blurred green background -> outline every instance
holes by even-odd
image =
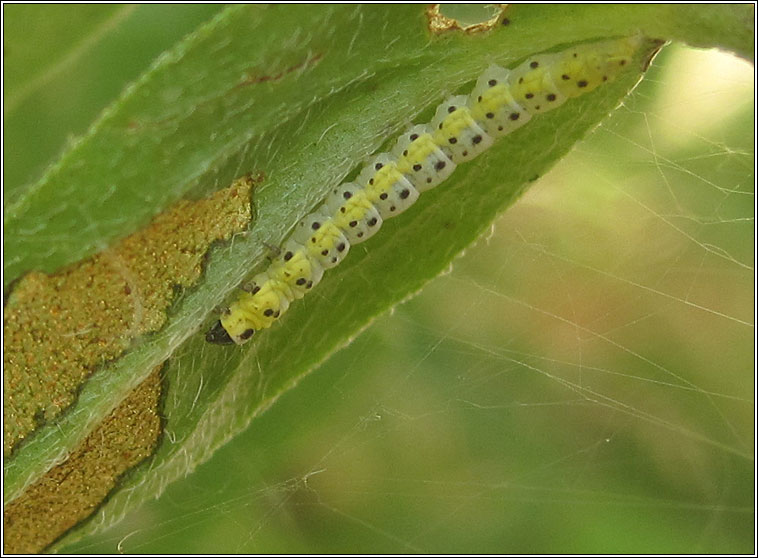
[[[754,237],[753,66],[727,55],[674,46],[655,59],[646,79],[620,109],[495,223],[492,234],[482,239],[420,295],[383,317],[286,395],[208,463],[114,527],[65,550],[88,553],[279,553],[393,552],[600,553],[690,552],[747,553],[754,552]],[[155,56],[221,8],[216,6],[50,7],[49,18],[29,17],[22,6],[5,6],[5,201],[39,175],[73,135],[83,133],[94,118]],[[36,50],[9,48],[30,36],[48,38],[29,42]]]

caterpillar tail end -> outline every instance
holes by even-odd
[[[220,345],[227,345],[234,344],[235,342],[223,326],[219,319],[207,332],[205,338],[208,343]]]

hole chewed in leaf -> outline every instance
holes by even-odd
[[[505,14],[508,4],[493,4],[486,7],[489,12],[481,21],[466,21],[461,17],[453,17],[450,13],[442,14],[443,10],[450,11],[450,5],[430,4],[426,11],[428,26],[429,30],[434,34],[440,34],[452,31],[461,31],[468,34],[474,34],[486,32],[492,29],[498,25],[510,21],[505,18]]]

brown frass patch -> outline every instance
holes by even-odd
[[[250,196],[255,180],[249,175],[235,181],[231,186],[199,201],[181,201],[154,218],[150,224],[104,251],[53,274],[32,272],[20,279],[9,297],[4,314],[4,454],[8,455],[18,443],[43,424],[55,418],[73,402],[82,383],[101,365],[120,356],[138,336],[159,330],[166,322],[166,310],[174,299],[176,287],[190,287],[201,275],[204,257],[212,241],[230,238],[233,234],[246,230],[251,220]]]
[[[161,396],[160,365],[71,453],[67,460],[52,468],[32,485],[19,497],[7,505],[4,512],[4,552],[12,554],[34,554],[42,551],[71,528],[93,513],[116,485],[121,475],[152,454],[158,442],[161,431],[159,407]]]

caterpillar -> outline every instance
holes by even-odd
[[[580,96],[615,78],[630,61],[640,44],[639,36],[579,45],[562,52],[537,54],[510,70],[493,64],[478,78],[471,94],[452,96],[439,105],[430,123],[414,125],[399,137],[390,152],[376,155],[363,169],[354,181],[344,183],[332,190],[320,206],[301,220],[265,271],[258,273],[206,334],[206,341],[215,344],[243,344],[258,331],[271,327],[286,311],[292,302],[301,298],[321,281],[324,271],[337,266],[347,255],[352,245],[366,241],[379,231],[384,220],[396,217],[412,206],[422,193],[437,186],[452,174],[457,165],[470,161],[485,151],[498,139],[523,126],[535,115],[555,109],[571,98]]]

